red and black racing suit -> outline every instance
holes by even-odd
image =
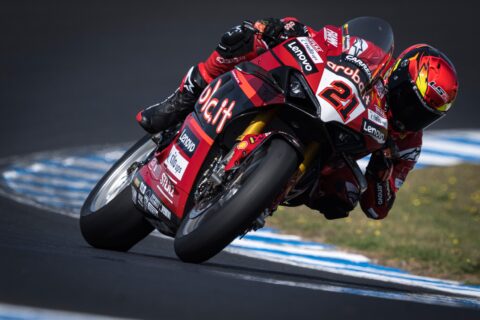
[[[422,132],[403,134],[397,133],[389,125],[389,156],[385,157],[385,152],[379,151],[372,154],[366,173],[368,187],[366,191],[360,195],[359,187],[350,169],[343,163],[337,163],[328,165],[324,168],[316,185],[312,191],[306,205],[321,212],[329,219],[345,217],[360,202],[361,207],[367,216],[373,219],[382,219],[386,217],[393,204],[397,192],[414,166],[419,156],[422,143]],[[291,37],[304,36],[312,37],[317,33],[313,29],[303,24],[294,18],[287,17],[282,19],[266,19],[252,23],[247,21],[225,33],[217,47],[205,61],[199,63],[196,67],[201,80],[207,84],[220,75],[233,69],[239,62],[251,60],[270,48]],[[182,81],[179,90],[185,90],[188,73]],[[382,96],[383,106],[379,106],[386,110],[384,94],[379,92]]]

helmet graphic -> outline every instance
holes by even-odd
[[[449,59],[442,53],[436,49],[426,44],[418,44],[408,48],[400,54],[388,79],[388,90],[387,101],[392,114],[394,128],[400,131],[418,131],[427,127],[445,115],[451,107],[457,95],[458,83],[455,68]]]

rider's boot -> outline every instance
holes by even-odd
[[[169,128],[185,119],[186,116],[192,111],[196,101],[205,87],[207,86],[207,83],[199,72],[198,66],[193,66],[188,72],[184,78],[179,88],[171,95],[161,102],[146,108],[138,113],[136,118],[140,125],[149,133],[154,134]]]

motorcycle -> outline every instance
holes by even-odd
[[[366,190],[366,180],[355,160],[381,148],[387,136],[387,119],[385,113],[374,103],[383,93],[381,75],[385,72],[393,51],[393,33],[389,24],[381,19],[370,17],[362,17],[349,21],[340,27],[326,26],[314,37],[300,37],[288,39],[249,62],[244,62],[212,81],[201,94],[192,113],[188,115],[183,123],[153,136],[145,136],[127,151],[97,184],[86,200],[81,210],[80,225],[83,237],[93,247],[126,252],[155,229],[168,236],[174,237],[174,248],[178,257],[185,262],[200,263],[214,256],[237,237],[264,226],[266,220],[280,205],[299,206],[315,184],[323,167],[327,164],[342,161],[350,167],[362,191]]]

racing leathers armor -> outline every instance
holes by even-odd
[[[394,203],[395,195],[416,163],[419,156],[422,143],[422,131],[404,134],[396,132],[389,123],[388,141],[384,148],[373,153],[366,168],[367,190],[361,194],[359,186],[351,170],[343,161],[327,164],[323,169],[317,182],[310,191],[304,202],[309,207],[320,211],[328,219],[344,218],[360,203],[361,208],[368,217],[374,219],[384,219]],[[252,22],[246,21],[225,33],[216,48],[206,60],[190,68],[175,93],[159,104],[151,106],[137,114],[137,120],[146,130],[152,133],[163,130],[180,121],[190,112],[203,89],[213,80],[220,75],[231,70],[242,61],[248,61],[289,38],[303,36],[313,37],[317,32],[290,16],[282,19],[271,18]],[[377,99],[372,99],[392,122],[385,101],[385,82],[380,78],[374,88]]]

